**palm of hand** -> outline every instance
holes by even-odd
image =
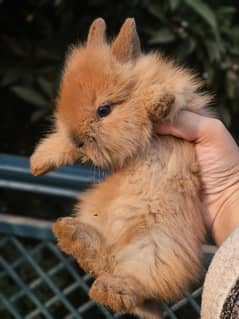
[[[235,142],[231,136],[220,121],[210,119],[210,123],[206,123],[204,130],[201,131],[200,135],[196,140],[196,153],[200,168],[201,183],[202,187],[201,194],[201,198],[206,210],[206,222],[211,229],[211,227],[216,217],[222,210],[224,206],[230,204],[229,202],[233,202],[234,193],[239,189],[239,149]]]

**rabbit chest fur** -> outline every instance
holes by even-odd
[[[59,246],[65,253],[73,255],[83,269],[97,277],[90,290],[90,297],[116,311],[121,311],[139,315],[147,319],[160,318],[161,301],[172,301],[181,296],[191,283],[199,278],[201,270],[202,245],[206,233],[201,211],[199,196],[200,187],[197,164],[192,144],[173,137],[155,135],[153,124],[173,120],[180,110],[185,109],[207,115],[206,107],[210,101],[210,97],[200,91],[201,84],[191,73],[155,53],[141,54],[139,41],[133,19],[127,19],[115,40],[108,44],[105,39],[105,22],[101,19],[96,19],[90,29],[86,45],[74,48],[68,56],[58,98],[53,132],[41,141],[31,158],[31,170],[36,176],[65,164],[72,163],[79,159],[83,161],[90,160],[99,167],[112,169],[112,174],[81,195],[73,216],[58,220],[53,227]]]

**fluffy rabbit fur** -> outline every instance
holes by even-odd
[[[210,101],[210,97],[200,91],[201,84],[191,72],[162,57],[159,53],[142,54],[140,50],[140,44],[134,20],[127,18],[115,40],[109,43],[105,38],[105,21],[100,18],[94,21],[90,28],[87,42],[72,49],[67,58],[57,101],[54,131],[40,142],[31,158],[31,170],[34,175],[39,175],[65,164],[72,163],[79,159],[83,161],[90,160],[98,167],[111,169],[113,174],[81,195],[73,217],[68,217],[58,220],[53,227],[59,246],[65,253],[73,255],[84,270],[93,274],[96,278],[90,290],[90,297],[116,311],[121,311],[140,315],[148,319],[160,318],[160,301],[171,301],[181,296],[190,283],[199,278],[201,267],[201,246],[205,236],[205,228],[200,209],[198,171],[193,146],[189,143],[173,137],[156,135],[153,128],[155,123],[173,120],[182,109],[208,115],[206,107]],[[98,108],[103,106],[104,115],[100,114]]]

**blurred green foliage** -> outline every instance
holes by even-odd
[[[239,112],[239,14],[237,1],[206,0],[123,0],[119,1],[103,0],[90,0],[86,1],[72,0],[24,0],[18,1],[0,0],[0,50],[1,54],[0,65],[0,88],[9,92],[33,106],[31,121],[39,121],[51,112],[67,47],[72,43],[76,43],[85,39],[88,27],[95,17],[101,16],[106,19],[108,26],[108,32],[111,37],[117,32],[124,19],[129,16],[135,16],[144,50],[158,49],[165,54],[175,58],[178,62],[195,70],[204,78],[206,85],[216,97],[216,104],[220,111],[226,124],[232,128],[234,135],[239,136],[239,131],[237,123]]]

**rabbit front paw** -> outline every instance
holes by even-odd
[[[53,162],[48,158],[46,156],[44,153],[37,151],[35,152],[34,152],[30,159],[30,167],[31,173],[35,176],[43,175],[44,174],[56,168]]]

